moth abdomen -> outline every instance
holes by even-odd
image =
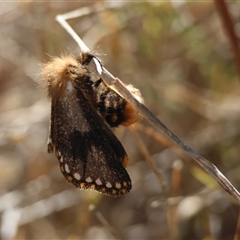
[[[100,113],[107,122],[111,127],[118,127],[119,125],[128,126],[140,120],[141,116],[139,112],[127,101],[117,93],[110,88],[111,87],[107,87],[102,83],[97,87],[98,89],[96,92],[96,100],[97,108]],[[127,85],[128,90],[136,97],[137,97],[140,102],[143,102],[141,95],[139,90],[135,88],[131,85]]]

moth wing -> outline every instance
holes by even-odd
[[[130,191],[131,187],[131,180],[127,172],[123,166],[129,160],[120,142],[112,132],[103,119],[96,111],[94,107],[89,102],[81,91],[74,88],[70,91],[66,90],[66,94],[52,102],[52,111],[50,129],[49,143],[48,147],[49,151],[55,151],[59,161],[61,171],[67,180],[80,189],[92,189],[100,192],[106,195],[117,196],[124,194]]]

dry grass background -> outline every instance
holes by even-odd
[[[191,159],[152,128],[147,121],[143,120],[135,127],[149,152],[153,163],[168,185],[168,192],[163,195],[161,185],[146,161],[141,147],[128,129],[118,128],[116,132],[130,158],[130,164],[127,169],[133,181],[133,189],[128,195],[114,199],[91,191],[80,191],[67,184],[59,169],[56,156],[47,154],[46,149],[50,108],[44,89],[36,86],[39,79],[40,63],[49,60],[49,55],[54,56],[67,51],[78,52],[77,45],[55,20],[55,16],[93,3],[70,2],[66,1],[56,2],[25,2],[0,3],[0,167],[0,213],[1,221],[0,234],[2,239],[234,239],[238,239],[237,225],[239,212],[237,204]],[[182,2],[170,1],[168,2],[129,2],[114,10],[108,10],[69,22],[89,47],[96,49],[103,54],[102,59],[107,69],[126,83],[131,83],[142,91],[146,106],[158,116],[173,132],[217,166],[231,181],[240,190],[240,134],[239,113],[240,79],[230,41],[222,27],[221,20],[214,2]],[[228,9],[233,21],[236,36],[240,37],[240,7],[238,1],[227,2]]]

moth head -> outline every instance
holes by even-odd
[[[80,76],[85,74],[86,71],[79,62],[73,55],[64,55],[60,57],[55,57],[51,59],[52,60],[47,63],[43,64],[42,70],[41,71],[41,75],[45,85],[47,88],[49,97],[54,100],[66,94],[69,84],[70,84],[75,87],[75,82],[76,78]]]

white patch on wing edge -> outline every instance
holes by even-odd
[[[92,180],[91,177],[88,177],[88,179],[87,177],[85,181],[89,183],[93,181]]]
[[[65,164],[64,167],[66,172],[69,173],[70,173],[70,170],[68,164]]]
[[[107,182],[106,187],[108,188],[112,188],[112,184],[109,182]]]
[[[81,178],[80,174],[78,173],[74,173],[73,175],[76,180],[80,180]]]
[[[99,178],[95,181],[97,185],[102,185],[102,183],[100,179]]]

